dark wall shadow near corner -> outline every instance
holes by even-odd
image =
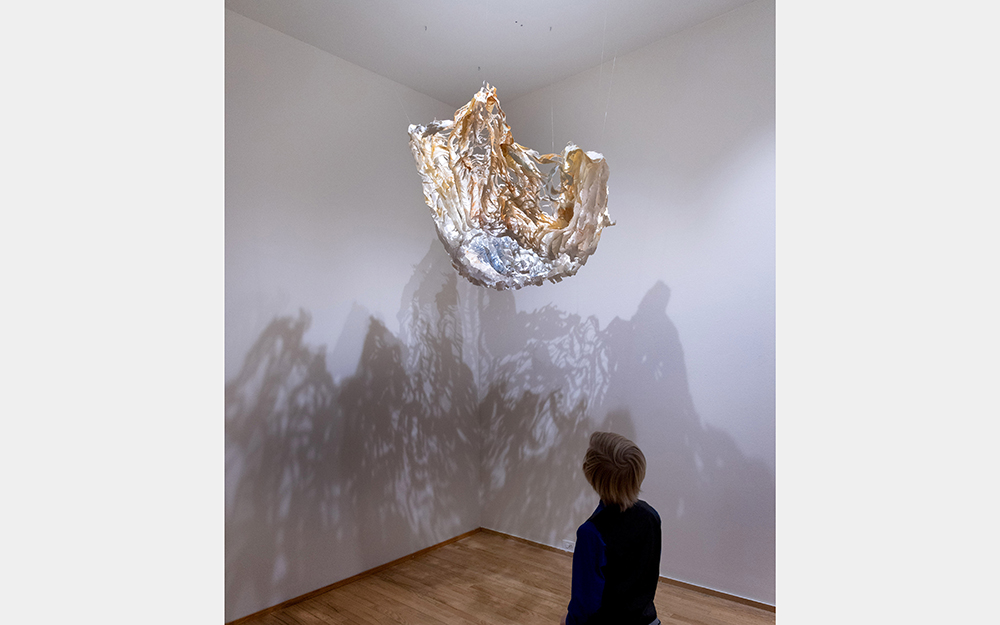
[[[310,321],[307,312],[272,320],[249,352],[240,371],[226,386],[226,619],[231,620],[323,586],[482,525],[558,547],[594,509],[598,500],[582,476],[581,464],[592,431],[613,430],[639,442],[649,462],[643,496],[659,509],[664,524],[662,572],[678,579],[766,601],[774,601],[774,477],[765,463],[744,456],[730,435],[701,422],[691,398],[680,338],[667,313],[671,291],[662,281],[653,285],[630,320],[615,319],[602,330],[596,319],[569,314],[551,305],[532,312],[517,311],[512,294],[480,289],[459,281],[446,254],[432,246],[404,291],[397,337],[380,320],[369,317],[357,369],[337,383],[326,367],[325,351],[302,341]]]
[[[473,528],[478,520],[478,475],[468,467],[475,467],[479,456],[479,438],[475,418],[476,392],[471,371],[461,359],[461,340],[455,320],[455,281],[436,294],[433,303],[415,318],[411,346],[404,345],[376,319],[371,323],[357,374],[345,382],[341,395],[344,424],[343,452],[340,458],[345,502],[357,515],[358,544],[368,560],[388,561]]]
[[[562,396],[556,391],[543,395],[510,386],[506,381],[493,384],[480,405],[480,417],[484,440],[481,473],[483,477],[483,515],[485,526],[553,545],[573,533],[573,528],[587,515],[597,501],[587,493],[580,466],[588,443],[591,427],[582,402],[567,406]]]
[[[262,609],[479,526],[479,435],[477,419],[477,394],[471,370],[462,360],[462,339],[456,317],[457,293],[454,278],[420,302],[412,320],[410,345],[402,343],[378,320],[371,317],[356,372],[337,384],[327,370],[323,349],[305,345],[302,337],[311,322],[307,313],[275,319],[258,338],[238,375],[226,386],[226,600],[228,620]]]

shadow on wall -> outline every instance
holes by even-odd
[[[774,596],[762,597],[760,590],[774,587],[774,477],[765,463],[745,457],[728,434],[700,422],[691,397],[679,334],[666,313],[671,290],[659,281],[646,294],[634,316],[627,321],[616,318],[602,331],[595,317],[585,319],[547,307],[530,313],[516,312],[511,294],[483,292],[482,362],[491,368],[488,389],[480,404],[480,424],[483,434],[483,516],[485,525],[554,546],[574,537],[576,527],[591,513],[597,502],[580,469],[591,431],[615,431],[638,442],[647,458],[648,468],[643,497],[658,507],[663,521],[662,571],[685,581],[772,601]],[[752,580],[743,588],[733,588],[733,580]]]
[[[371,319],[355,374],[337,385],[327,370],[323,348],[312,348],[302,342],[310,321],[307,313],[275,319],[258,338],[238,376],[226,387],[226,591],[227,619],[250,613],[479,526],[478,477],[479,448],[475,389],[470,369],[461,360],[461,337],[454,332],[455,280],[428,304],[416,327],[416,349],[408,349],[379,320]]]
[[[549,306],[530,313],[516,312],[513,294],[485,290],[459,280],[436,241],[403,292],[399,338],[371,317],[355,373],[336,383],[326,367],[325,348],[304,344],[309,314],[274,319],[261,335],[226,390],[226,620],[267,607],[482,525],[553,545],[569,537],[597,503],[579,468],[592,430],[613,430],[639,442],[648,459],[647,483],[657,483],[650,495],[664,520],[663,570],[688,581],[723,588],[734,575],[774,579],[774,478],[764,464],[744,458],[728,435],[701,424],[691,401],[678,334],[666,314],[670,291],[662,282],[653,286],[630,321],[614,320],[603,331],[594,317],[583,319]],[[721,580],[699,578],[695,564],[709,560]]]

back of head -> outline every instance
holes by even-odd
[[[637,503],[640,487],[645,475],[646,463],[643,453],[633,442],[620,435],[608,432],[594,432],[590,439],[590,444],[583,463],[583,471],[588,481],[606,505],[616,504],[620,509],[624,510]]]

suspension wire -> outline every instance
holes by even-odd
[[[551,135],[551,153],[555,153],[554,148],[554,107],[551,92],[550,93],[550,113]]]
[[[601,142],[603,146],[604,132],[606,128],[608,110],[609,112],[613,83],[613,78],[616,64],[616,60],[618,47],[616,45],[616,50],[613,59],[611,74],[609,80],[609,84],[606,102],[606,107],[602,129],[601,138]]]
[[[602,42],[601,61],[599,70],[598,89],[599,94],[602,87],[603,77],[603,69],[606,47],[606,41],[608,14],[609,12],[610,0],[607,0],[605,4],[604,29],[602,35]],[[600,143],[603,147],[604,133],[606,126],[608,111],[610,106],[611,88],[613,84],[613,78],[619,44],[616,44],[612,67],[607,94],[605,99],[606,103],[605,112],[603,117],[602,130],[600,138]]]
[[[602,34],[602,43],[601,56],[599,68],[598,91],[601,89],[603,74],[603,65],[604,61],[607,23],[608,9],[610,0],[606,0],[605,7],[604,26]]]
[[[393,92],[396,97],[397,101],[405,116],[409,125],[413,125],[408,115],[401,99],[398,92],[398,89],[394,88]],[[403,87],[403,84],[398,86]]]
[[[407,111],[399,94],[399,89],[406,89],[407,87],[389,76],[388,65],[384,58],[378,65],[378,70],[369,70],[377,76],[391,82],[390,88],[395,98],[407,121],[408,125],[413,125],[409,117]]]

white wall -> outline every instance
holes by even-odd
[[[408,144],[408,118],[423,120],[454,115],[452,108],[249,19],[227,9],[226,54],[226,377],[234,376],[247,349],[273,315],[307,309],[314,316],[310,336],[320,340],[338,336],[354,302],[381,316],[394,329],[400,294],[430,240],[437,236],[422,207],[423,195]],[[347,367],[346,363],[330,363],[333,368]]]
[[[400,297],[434,235],[408,145],[407,114],[417,120],[452,115],[453,109],[228,10],[226,29],[226,620],[238,618],[480,526],[477,472],[466,469],[479,463],[472,399],[451,398],[446,408],[431,394],[413,402],[417,380],[408,377],[402,351],[394,340]],[[439,387],[473,386],[460,363],[439,359],[438,376],[450,375],[457,382]],[[449,455],[429,453],[434,448],[448,448]],[[370,328],[370,315],[385,321]]]
[[[454,109],[227,10],[226,40],[226,619],[232,620],[482,525],[554,545],[569,537],[597,502],[578,469],[591,430],[613,429],[638,440],[650,462],[644,495],[664,516],[663,575],[768,602],[774,602],[774,145],[773,2],[757,2],[626,56],[529,96],[504,104],[516,141],[543,150],[570,142],[606,153],[611,169],[611,215],[619,224],[605,231],[599,250],[578,275],[561,283],[504,294],[475,287],[458,277],[436,239],[407,142],[406,125],[453,116]]]
[[[639,336],[630,375],[609,373],[608,393],[618,397],[591,398],[586,411],[596,427],[611,414],[625,415],[650,463],[644,495],[661,513],[664,523],[663,575],[767,602],[774,602],[774,527],[775,153],[774,2],[760,0],[625,56],[614,58],[613,32],[608,34],[609,63],[513,101],[502,102],[516,142],[543,151],[558,150],[568,142],[605,154],[611,170],[609,212],[618,225],[604,231],[598,251],[578,275],[559,284],[520,291],[515,294],[518,310],[531,311],[547,305],[598,319],[603,329],[616,317],[631,323],[629,342]],[[536,514],[520,518],[508,511],[527,491],[510,487],[486,503],[484,522],[496,529],[552,544],[571,537],[577,518],[541,525]],[[574,466],[564,480],[548,477],[548,487],[586,489]],[[659,303],[643,312],[641,301],[652,294]],[[658,342],[659,350],[642,353],[642,343]],[[654,295],[650,290],[660,280],[669,290]],[[655,359],[661,369],[656,373],[647,365]],[[571,406],[579,397],[569,395],[564,403]]]

